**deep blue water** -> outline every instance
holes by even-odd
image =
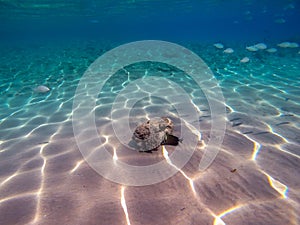
[[[2,40],[18,40],[76,38],[110,39],[121,42],[145,39],[159,39],[173,41],[205,41],[209,42],[220,41],[236,42],[255,41],[297,41],[300,37],[299,23],[300,19],[300,1],[272,1],[248,1],[215,1],[186,1],[153,1],[139,0],[118,1],[114,0],[90,1],[76,1],[44,1],[37,3],[30,1],[23,3],[16,1],[0,1],[0,8],[1,27],[0,34]]]

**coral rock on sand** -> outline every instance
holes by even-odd
[[[135,147],[140,151],[149,151],[156,150],[165,140],[167,136],[172,134],[174,125],[173,124],[173,123],[170,118],[165,117],[161,117],[163,118],[154,118],[138,126],[135,130],[132,138],[134,141],[136,146]]]

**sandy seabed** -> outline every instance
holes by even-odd
[[[117,154],[119,160],[134,165],[149,165],[166,159],[161,149],[151,154],[135,152],[120,144],[114,135],[109,118],[113,101],[121,89],[138,77],[145,76],[145,71],[152,72],[156,76],[171,78],[187,91],[199,109],[200,130],[202,138],[189,162],[171,178],[156,184],[138,187],[126,186],[109,181],[93,170],[83,158],[74,138],[72,123],[72,106],[76,87],[80,78],[89,65],[100,55],[112,47],[108,45],[104,48],[93,43],[74,43],[69,46],[36,45],[33,52],[30,47],[6,48],[0,59],[1,66],[0,145],[0,224],[150,224],[212,224],[216,225],[265,224],[279,225],[286,224],[300,224],[300,177],[299,173],[300,163],[300,81],[299,77],[300,65],[300,56],[296,51],[283,49],[273,54],[265,52],[250,53],[241,48],[229,56],[211,46],[185,45],[204,59],[215,75],[224,94],[226,107],[226,131],[221,150],[212,164],[207,170],[199,172],[198,167],[206,144],[210,138],[211,119],[209,106],[202,92],[180,71],[166,65],[146,63],[130,66],[116,74],[123,78],[110,80],[97,101],[95,110],[97,130],[106,148],[113,154]],[[147,98],[138,102],[131,113],[131,132],[138,123],[153,116],[163,115],[171,117],[175,124],[175,134],[180,136],[180,120],[177,116],[175,106],[158,98]],[[40,84],[48,86],[51,90],[46,93],[36,93],[33,88]],[[251,60],[247,63],[239,62],[245,55]],[[91,155],[96,154],[99,149],[91,149]],[[172,152],[174,147],[167,146],[165,150]]]

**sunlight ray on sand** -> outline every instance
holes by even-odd
[[[197,198],[198,202],[199,205],[203,208],[216,220],[218,219],[218,216],[202,202],[200,197],[197,192],[195,188],[194,180],[188,176],[186,174],[184,171],[176,167],[177,166],[173,164],[168,155],[168,151],[166,150],[165,146],[162,146],[162,149],[163,155],[167,162],[168,163],[172,166],[176,168],[189,182],[190,187],[194,196]],[[221,221],[220,219],[219,221]]]
[[[167,162],[168,163],[179,171],[189,182],[189,184],[193,193],[195,194],[193,195],[196,195],[196,191],[195,190],[193,179],[189,177],[180,169],[176,167],[177,166],[173,164],[170,159],[168,155],[168,151],[166,150],[165,146],[162,146],[162,149],[163,155]]]
[[[225,223],[221,218],[217,217],[214,219],[214,224],[212,225],[227,225]]]
[[[117,150],[114,146],[113,149],[113,158],[114,162],[118,160],[117,151]]]
[[[283,149],[280,145],[275,145],[277,148],[277,150],[285,153],[292,156],[297,158],[300,159],[300,155],[298,155],[296,154]]]
[[[122,186],[121,189],[121,195],[120,200],[121,198],[121,203],[126,219],[127,225],[130,225],[131,224],[130,221],[128,212],[126,203],[125,194],[125,186]]]
[[[244,134],[242,135],[245,137],[252,142],[253,142],[253,147],[251,160],[255,161],[257,156],[259,153],[261,146],[262,145],[253,139]]]
[[[229,208],[219,214],[220,215],[215,216],[215,219],[213,225],[226,225],[226,223],[221,219],[227,216],[233,216],[240,211],[246,211],[252,207],[258,206],[259,207],[261,205],[273,203],[274,199],[270,199],[268,200],[258,200],[252,201],[245,203],[239,204],[235,206]],[[297,206],[294,207],[296,208],[292,211],[290,213],[292,217],[291,219],[295,221],[290,224],[296,225],[298,224],[297,219],[298,216],[297,215],[296,210]],[[277,198],[275,199],[281,202],[283,201],[285,202],[289,205],[294,204],[293,200],[291,203],[290,200],[287,198],[282,198],[284,197],[280,198]]]
[[[274,189],[279,193],[280,193],[282,198],[287,198],[288,187],[284,184],[283,184],[264,171],[262,170],[260,170],[263,174],[267,176],[270,186]]]
[[[226,225],[226,223],[220,218],[224,217],[229,214],[234,212],[236,210],[244,206],[245,205],[239,205],[232,207],[228,209],[216,216],[215,220],[214,221],[213,225]]]
[[[48,123],[46,124],[42,124],[38,126],[31,130],[28,134],[24,135],[24,139],[25,138],[31,137],[29,136],[31,135],[38,130],[44,127],[46,127],[50,125],[55,125],[58,123]]]
[[[20,198],[28,197],[32,197],[30,196],[34,197],[36,196],[36,192],[29,192],[27,193],[23,193],[15,195],[0,199],[0,204],[5,203],[3,202],[9,201]]]
[[[289,142],[285,137],[274,131],[272,127],[270,125],[266,124],[270,132],[275,135],[281,138],[284,142],[285,143],[289,143]]]
[[[37,204],[35,217],[33,223],[37,223],[40,217],[40,213],[41,195],[43,191],[44,187],[44,183],[45,173],[44,173],[47,161],[47,159],[43,154],[43,152],[45,145],[43,146],[41,146],[40,153],[40,155],[43,160],[43,164],[41,168],[41,178],[42,176],[40,188],[37,193]]]
[[[9,181],[20,174],[19,173],[17,170],[15,173],[8,177],[0,183],[0,188],[2,186]]]
[[[41,180],[40,187],[36,194],[37,199],[36,212],[33,221],[34,224],[37,224],[40,219],[41,215],[41,202],[42,196],[44,189],[45,181],[46,177],[45,170],[47,162],[47,158],[44,154],[44,148],[46,147],[47,143],[41,145],[39,153],[43,161],[43,163],[41,167]],[[56,132],[55,132],[50,136],[49,141],[51,141],[56,134]]]
[[[76,171],[79,167],[84,161],[85,160],[81,160],[77,162],[75,166],[70,172],[70,174],[71,174]]]

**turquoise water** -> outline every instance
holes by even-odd
[[[298,1],[176,1],[137,1],[128,1],[29,1],[22,3],[15,1],[0,1],[0,17],[2,21],[0,39],[0,224],[212,224],[216,225],[251,224],[299,224],[300,197],[299,169],[300,161],[300,73],[300,35],[297,23],[300,18],[300,5]],[[173,66],[157,62],[144,62],[126,66],[111,77],[95,99],[95,106],[91,109],[98,135],[93,137],[89,123],[78,134],[81,140],[91,146],[85,159],[78,145],[78,137],[73,129],[76,111],[76,89],[83,76],[94,61],[112,49],[128,42],[153,39],[174,42],[194,52],[207,64],[224,96],[223,108],[226,114],[218,114],[227,124],[219,154],[205,171],[198,171],[199,163],[212,137],[212,106],[206,93],[205,86],[209,80],[201,80],[201,87],[185,72]],[[183,168],[176,168],[176,162],[171,157],[175,147],[167,146],[150,154],[133,151],[125,144],[123,139],[131,136],[136,126],[149,118],[167,116],[174,122],[174,134],[183,137],[183,143],[179,146],[182,151],[190,151],[190,140],[198,140],[193,155]],[[135,186],[111,181],[93,168],[99,164],[107,165],[100,160],[91,166],[89,159],[95,159],[104,148],[111,154],[113,163],[123,162],[135,166],[144,166],[164,161],[178,171],[174,176],[151,185]],[[119,137],[113,123],[120,124],[123,119],[113,107],[129,107],[131,101],[136,101],[130,110],[128,121],[130,129],[123,128]],[[193,128],[186,125],[188,115],[180,115],[180,110],[191,103],[198,113],[196,122],[191,122]],[[190,101],[183,100],[179,90],[173,87],[174,83],[181,87]],[[146,92],[152,94],[145,98],[140,96],[139,89],[148,88]],[[191,135],[185,136],[182,126],[190,129]],[[43,92],[36,88],[42,85],[50,89]],[[167,79],[167,85],[153,77]],[[182,60],[183,64],[188,66],[194,62]],[[130,93],[121,92],[133,85]],[[99,138],[101,146],[92,147]],[[101,77],[97,77],[95,84],[102,82]],[[122,174],[120,170],[108,174]],[[86,97],[91,96],[87,86]],[[233,52],[229,54],[227,48],[232,48]],[[169,52],[169,58],[176,57]],[[80,107],[86,108],[84,101]]]

